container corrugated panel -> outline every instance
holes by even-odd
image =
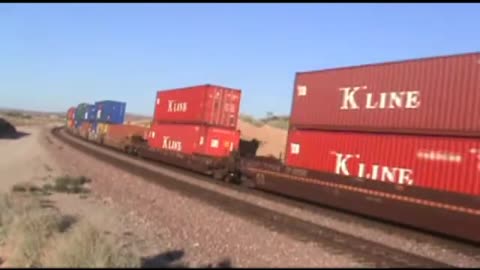
[[[153,124],[150,129],[147,140],[150,148],[171,151],[177,151],[182,153],[191,155],[194,154],[217,157],[224,157],[229,156],[232,151],[238,149],[239,140],[240,136],[239,131],[230,129],[205,126],[203,125],[160,124]]]
[[[79,132],[82,137],[87,138],[89,133],[91,132],[92,124],[89,122],[85,121],[81,123],[79,128]]]
[[[70,107],[67,112],[67,117],[66,115],[67,120],[69,120],[74,119],[75,113],[75,107]]]
[[[394,184],[406,185],[422,187],[438,190],[475,195],[480,195],[480,140],[464,138],[415,136],[411,135],[385,135],[377,134],[296,130],[290,132],[287,145],[286,164],[289,166],[362,178]]]
[[[73,128],[74,126],[74,120],[70,119],[68,119],[67,122],[67,127],[69,128]]]
[[[162,123],[172,123],[189,124],[208,125],[236,129],[241,97],[241,90],[214,85],[201,85],[170,90],[159,91],[156,98],[155,105],[154,121]]]
[[[106,133],[108,129],[108,124],[106,123],[97,122],[97,127],[96,131],[98,135],[102,135],[106,134]]]
[[[93,121],[91,123],[91,127],[90,131],[95,134],[97,133],[98,123],[99,122]]]
[[[74,122],[75,128],[79,129],[82,124],[84,121],[80,120],[74,119]]]
[[[96,120],[99,122],[117,124],[121,124],[125,121],[126,107],[126,102],[112,101],[107,100],[105,101],[100,101],[95,103],[97,111]]]
[[[86,120],[88,106],[92,106],[90,105],[92,104],[82,103],[76,107],[75,114],[75,120],[79,121],[83,121]]]
[[[119,141],[128,139],[129,138],[134,135],[143,137],[144,135],[148,130],[147,128],[140,126],[135,125],[113,124],[103,124],[101,128],[105,130],[105,138],[109,140]]]
[[[297,73],[293,98],[290,125],[295,128],[352,131],[366,131],[400,133],[457,135],[474,136],[480,135],[480,122],[477,117],[480,113],[480,53],[467,54],[385,63],[301,73]]]
[[[96,113],[97,111],[95,105],[88,105],[86,109],[84,120],[87,121],[92,122],[96,120]]]

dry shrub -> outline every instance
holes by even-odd
[[[257,127],[260,127],[264,125],[262,122],[249,115],[240,114],[240,119],[245,122],[253,125]]]
[[[132,252],[128,250],[123,250],[115,246],[114,242],[89,224],[85,222],[81,222],[74,227],[65,237],[59,238],[52,252],[46,259],[44,265],[51,267],[78,268],[112,268],[116,267],[129,268],[136,268],[140,267],[140,258]]]
[[[47,211],[42,211],[40,212],[29,212],[24,215],[19,217],[11,234],[12,239],[14,243],[14,248],[10,263],[18,267],[41,267],[42,251],[48,242],[49,238],[59,231],[61,220],[60,214]]]
[[[35,209],[38,209],[40,206],[39,201],[35,197],[27,196],[21,196],[13,194],[5,194],[1,193],[0,196],[0,240],[5,240],[6,236],[9,232],[9,230],[13,227],[14,223],[19,216],[23,216]]]
[[[6,239],[9,245],[12,249],[12,255],[9,259],[9,263],[17,267],[40,267],[40,262],[42,249],[52,235],[58,232],[62,223],[62,218],[59,213],[50,209],[43,209],[38,197],[26,196],[11,196],[9,217],[6,229],[8,236]]]
[[[13,192],[21,192],[36,193],[42,190],[40,188],[34,184],[29,182],[24,182],[22,183],[18,183],[13,186],[12,189]]]
[[[8,230],[10,226],[13,221],[14,215],[14,207],[11,196],[6,194],[1,194],[0,197],[0,244],[3,244],[8,232]]]
[[[141,259],[129,249],[119,247],[112,239],[85,222],[81,222],[70,227],[75,220],[70,217],[61,215],[59,211],[51,208],[45,208],[39,196],[31,196],[31,193],[14,193],[10,194],[0,194],[0,244],[6,244],[11,251],[8,261],[10,267],[60,267],[73,268],[96,267],[112,268],[117,267],[127,267],[136,268],[141,266]],[[86,179],[77,179],[78,183],[84,183]]]
[[[51,185],[45,185],[43,189],[47,190],[51,189],[57,192],[70,193],[85,193],[88,191],[82,186],[85,184],[91,182],[91,180],[83,176],[77,177],[73,177],[66,175],[68,176],[64,176],[56,178],[53,186]]]

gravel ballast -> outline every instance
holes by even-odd
[[[92,180],[91,187],[94,194],[101,197],[106,203],[115,205],[124,209],[128,216],[134,216],[137,221],[134,228],[124,228],[128,230],[142,231],[146,234],[143,238],[148,240],[148,249],[156,249],[156,253],[181,250],[185,254],[181,261],[192,267],[228,261],[235,267],[356,267],[369,266],[359,262],[354,258],[341,254],[332,254],[320,246],[295,240],[201,202],[197,200],[183,196],[113,167],[68,147],[50,147],[57,161],[65,171],[72,175],[84,175]],[[60,143],[55,139],[55,145]]]
[[[190,264],[197,265],[219,261],[229,257],[235,267],[261,266],[270,267],[286,266],[291,267],[343,267],[366,266],[354,258],[341,254],[333,254],[316,244],[297,241],[198,201],[165,189],[158,185],[146,182],[135,176],[98,161],[91,157],[67,147],[61,150],[54,147],[55,155],[59,162],[74,174],[81,174],[93,179],[92,187],[95,193],[137,215],[148,232],[158,238],[159,248],[185,249],[185,260]],[[181,181],[186,181],[268,208],[286,213],[330,228],[378,242],[399,249],[461,267],[475,267],[480,265],[478,249],[469,249],[460,244],[428,235],[404,229],[325,209],[320,209],[314,214],[309,210],[244,193],[203,181],[196,181],[190,177],[183,177]]]

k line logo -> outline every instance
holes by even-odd
[[[383,92],[375,94],[371,92],[367,92],[368,88],[367,86],[355,86],[351,87],[343,87],[339,88],[342,94],[342,102],[340,108],[342,110],[352,110],[365,109],[369,110],[376,109],[397,109],[401,108],[408,109],[416,109],[420,107],[420,91],[414,91]]]
[[[348,176],[356,176],[360,178],[365,178],[373,180],[379,180],[383,182],[387,182],[406,185],[413,185],[414,181],[413,176],[413,170],[408,168],[393,167],[376,164],[367,164],[361,161],[361,154],[347,154],[335,152],[330,153],[336,157],[336,159],[334,171],[336,174]],[[352,165],[352,163],[356,163],[356,166]],[[355,160],[356,162],[351,162],[349,161]]]
[[[169,136],[163,136],[163,139],[162,148],[170,150],[181,151],[182,151],[182,142],[173,140],[171,140]]]
[[[168,100],[168,106],[167,111],[170,112],[186,112],[188,108],[188,106],[187,102],[178,102],[174,100]]]

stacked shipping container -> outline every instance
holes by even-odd
[[[176,151],[191,155],[195,154],[218,157],[224,157],[230,155],[231,151],[238,149],[239,135],[237,124],[241,94],[240,90],[209,84],[169,90],[158,91],[155,102],[154,118],[148,136],[149,147],[171,151]]]
[[[76,108],[74,112],[74,124],[73,124],[79,131],[82,135],[83,136],[87,136],[91,131],[93,125],[94,127],[95,115],[95,111],[96,113],[95,107],[94,105],[86,103],[80,103]],[[84,130],[87,126],[89,130]]]
[[[102,123],[121,124],[124,122],[126,109],[126,103],[122,102],[106,100],[107,101],[101,101],[95,102],[96,114],[95,118],[97,122]]]
[[[102,138],[107,144],[116,145],[126,142],[131,136],[137,135],[143,137],[146,130],[134,125],[124,125],[126,110],[126,103],[117,101],[107,100],[95,102],[95,122],[96,120],[95,134],[98,138]]]
[[[81,103],[76,107],[75,114],[75,126],[77,127],[81,125],[83,121],[85,121],[88,116],[88,107],[92,105],[90,104],[85,103]]]
[[[125,117],[126,103],[124,102],[112,101],[108,100],[106,101],[100,101],[93,104],[83,103],[79,104],[74,110],[70,109],[67,115],[73,115],[73,119],[71,127],[73,127],[84,137],[98,139],[98,135],[113,136],[114,140],[119,136],[124,134],[124,132],[119,135],[107,132],[110,130],[115,131],[117,130],[115,128],[111,129],[107,128],[112,125],[122,125]],[[137,134],[135,127],[131,129]]]
[[[211,127],[203,125],[173,124],[168,124],[158,123],[151,127],[149,134],[149,143],[152,148],[173,151],[178,151],[188,155],[195,154],[218,157],[224,157],[229,155],[234,149],[238,149],[239,137],[239,131],[234,129],[228,129],[215,127]]]
[[[480,113],[480,53],[468,54],[344,68],[312,72],[298,73],[296,77],[285,163],[290,166],[345,175],[398,184],[410,185],[473,195],[480,195],[480,122],[477,117]],[[455,137],[463,137],[477,137],[472,139]],[[362,134],[367,131],[373,134]]]
[[[433,189],[475,195],[480,195],[480,140],[459,138],[420,136],[394,135],[384,135],[373,133],[336,132],[320,131],[296,130],[290,132],[289,139],[290,152],[287,161],[290,166],[299,167],[316,171],[330,172],[342,175],[369,179],[387,183],[428,188]]]
[[[95,105],[88,105],[87,108],[84,120],[89,122],[93,122],[96,121],[96,109]]]
[[[75,119],[75,107],[70,107],[67,112],[66,120],[67,122],[67,126],[68,128],[72,128],[74,127]]]
[[[184,124],[196,124],[213,126],[236,129],[241,96],[241,90],[212,85],[201,85],[197,86],[161,91],[157,92],[155,107],[154,119],[156,122]]]

